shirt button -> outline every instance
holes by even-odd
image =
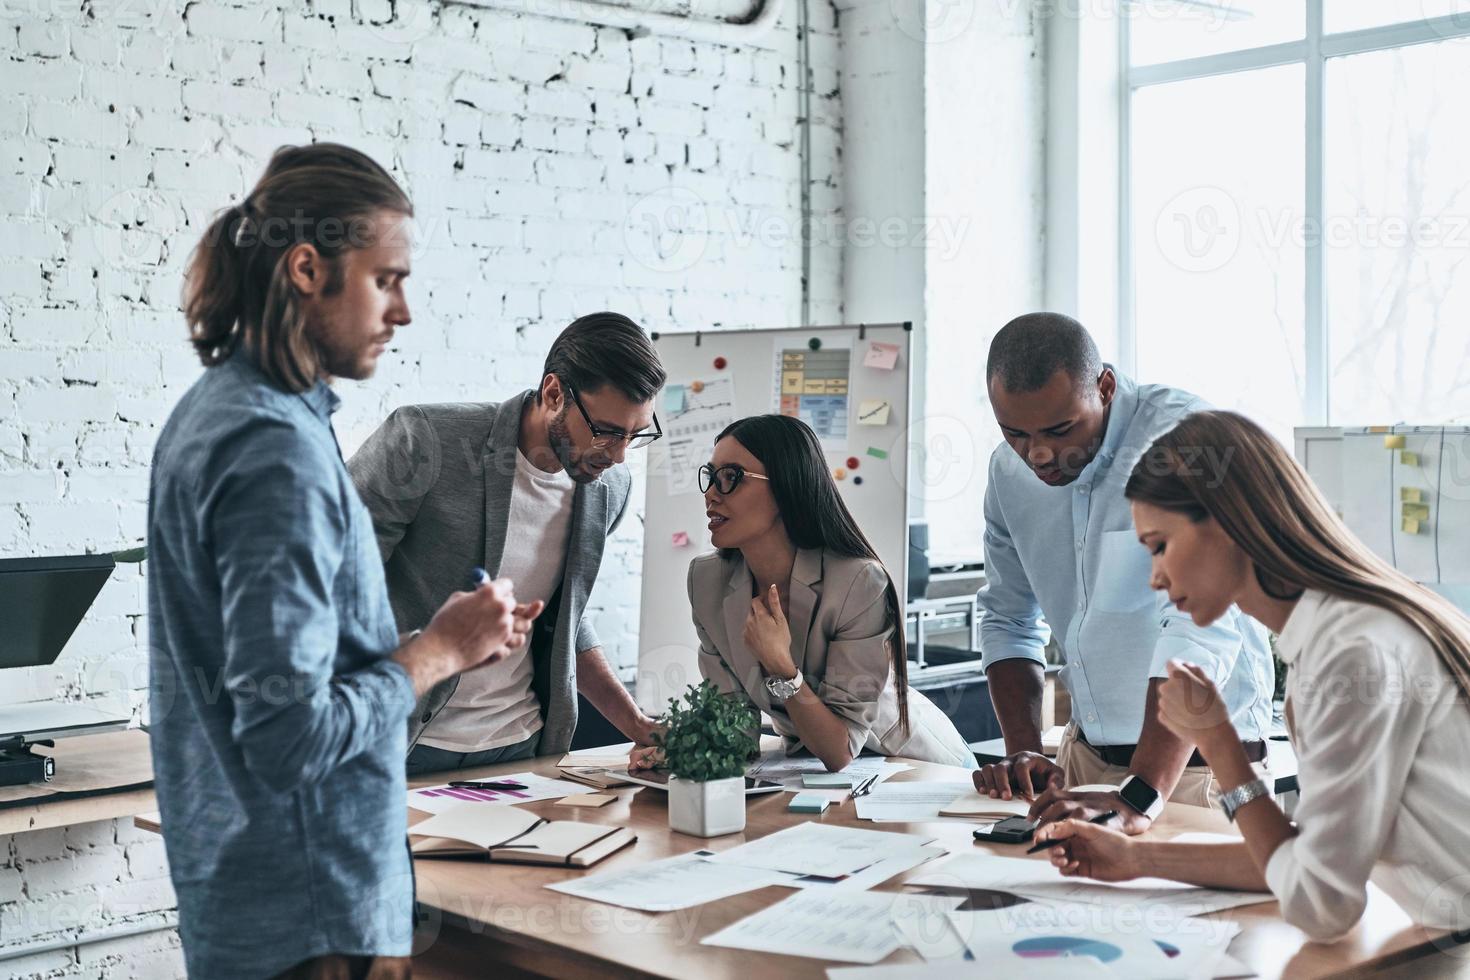
[[[1095,722],[1096,718],[1095,714],[1089,713],[1086,719],[1090,722]]]
[[[1086,485],[1078,487],[1079,493],[1086,494],[1090,488]]]
[[[421,722],[425,724],[430,723],[432,716],[432,712],[426,712],[422,715]]]
[[[1080,538],[1076,540],[1076,548],[1080,549],[1084,546],[1084,539]]]

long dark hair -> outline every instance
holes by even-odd
[[[1311,588],[1332,596],[1378,607],[1404,618],[1426,637],[1439,659],[1464,693],[1470,693],[1470,623],[1449,601],[1403,574],[1370,550],[1343,523],[1296,460],[1260,426],[1239,414],[1221,411],[1193,413],[1156,441],[1133,468],[1124,496],[1186,516],[1197,523],[1211,517],[1252,562],[1259,586],[1269,595],[1287,599],[1296,589]]]
[[[827,550],[839,556],[869,559],[883,567],[877,553],[858,526],[839,493],[816,434],[801,420],[774,413],[743,418],[724,428],[715,441],[732,436],[766,467],[769,483],[787,535],[798,548]],[[893,580],[884,567],[887,584],[884,595],[895,634],[890,650],[901,729],[906,737],[909,733],[907,663],[904,615]],[[722,556],[731,559],[739,554],[737,549],[722,549]]]
[[[206,231],[188,262],[183,305],[194,350],[207,368],[223,363],[240,347],[272,382],[288,391],[301,392],[316,384],[321,360],[286,269],[286,255],[296,244],[311,243],[327,262],[326,294],[342,289],[341,255],[346,249],[370,246],[372,220],[380,211],[412,216],[412,206],[406,194],[386,170],[362,152],[336,143],[278,148],[257,184],[241,202],[221,212]]]

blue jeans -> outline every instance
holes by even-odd
[[[407,761],[407,776],[412,777],[432,772],[463,769],[531,758],[537,754],[542,732],[538,730],[534,735],[521,742],[478,752],[461,753],[418,744],[410,751]]]

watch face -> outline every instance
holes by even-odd
[[[1158,791],[1142,780],[1135,776],[1127,780],[1120,789],[1120,795],[1124,802],[1142,814],[1147,814],[1159,797]]]

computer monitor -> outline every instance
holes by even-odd
[[[50,665],[57,659],[114,569],[115,563],[112,555],[84,555],[60,557],[0,559],[0,669]]]

